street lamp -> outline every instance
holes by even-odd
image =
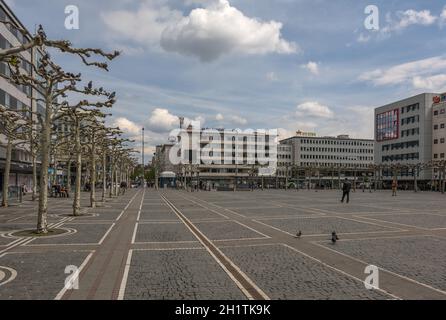
[[[145,167],[144,150],[144,143],[145,129],[143,126],[142,131],[142,184],[144,188],[145,186]]]

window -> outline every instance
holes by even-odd
[[[441,109],[440,112],[440,114],[445,114],[445,109]]]
[[[443,129],[445,128],[445,124],[444,123],[440,125],[440,128]]]
[[[438,125],[434,125],[434,130],[438,130]]]
[[[438,154],[434,154],[434,159],[438,159]]]
[[[437,116],[438,115],[438,111],[434,111],[434,116]]]
[[[441,159],[444,159],[445,157],[445,153],[441,153],[440,156]]]
[[[376,117],[376,133],[377,141],[381,141],[397,139],[399,138],[399,109],[395,109],[390,111],[379,114]]]
[[[438,144],[438,139],[434,139],[434,144]]]
[[[441,138],[440,141],[440,143],[443,143],[441,144],[445,143],[445,138]]]

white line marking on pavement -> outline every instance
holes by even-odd
[[[195,240],[197,241],[173,241],[155,242],[135,242],[131,244],[134,244],[140,245],[145,244],[171,244],[192,243],[198,243],[199,241]]]
[[[217,252],[226,259],[226,260],[244,279],[247,282],[256,290],[258,294],[266,300],[271,300],[251,279],[222,252],[219,248],[212,244],[212,241],[207,238],[197,227],[195,232],[188,224],[194,225],[186,217],[181,214],[179,210],[162,195],[161,196],[166,203],[175,213],[180,219],[184,221],[186,226],[196,237],[202,244],[208,252],[220,266],[228,275],[246,296],[249,300],[253,300],[254,298],[248,291],[225,266],[220,260],[212,251],[208,245],[198,236],[198,234],[203,238],[207,240],[213,248]]]
[[[407,280],[435,291],[443,294],[446,295],[446,291],[441,290],[415,280],[399,274],[388,270],[382,267],[378,268],[388,273]],[[362,263],[366,265],[369,265],[369,263],[339,251],[334,250],[316,242],[312,242],[313,244],[325,249],[331,251],[349,258],[358,262]]]
[[[254,229],[254,228],[248,226],[238,221],[234,220],[232,220],[236,223],[258,234],[259,234],[265,238],[266,238],[270,239],[271,237]]]
[[[138,225],[138,221],[136,224],[135,222],[135,225],[132,237],[131,244],[135,244],[136,237]]]
[[[103,237],[102,237],[98,243],[98,245],[101,245],[108,235],[112,230],[115,225],[115,224],[114,222],[106,232]]]
[[[138,191],[130,200],[126,206],[121,212],[117,218],[116,217],[116,221],[120,220],[120,219],[124,213],[133,201],[135,197],[139,194],[140,191]]]
[[[258,220],[252,220],[252,221],[263,225],[273,229],[280,232],[287,234],[291,236],[295,236],[295,234],[292,234],[288,232],[275,227],[262,222]]]
[[[120,287],[118,296],[117,300],[123,300],[125,295],[125,291],[129,273],[131,262],[133,251],[131,248],[128,253],[128,254],[124,270],[124,272]]]
[[[205,248],[203,247],[176,247],[174,248],[136,248],[131,250],[136,251],[167,251],[184,250],[205,250]]]
[[[305,253],[301,251],[286,244],[280,244],[292,250],[305,256],[306,257],[311,259],[323,265],[324,266],[336,271],[347,276],[356,280],[362,283],[364,283],[364,281],[352,275],[321,261],[322,260],[320,260]],[[402,299],[382,289],[375,287],[374,286],[375,289],[384,293],[396,299],[400,300]]]
[[[81,273],[84,268],[93,255],[94,251],[92,252],[90,252],[90,253],[86,258],[81,265],[78,270],[78,277],[80,278]],[[55,300],[61,300],[64,295],[65,294],[67,290],[65,286],[65,284],[63,288],[59,293],[58,293],[54,299]]]

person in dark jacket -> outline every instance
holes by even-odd
[[[334,231],[332,232],[332,236],[331,238],[332,244],[335,244],[339,239],[336,232]]]
[[[343,203],[346,197],[346,202],[349,203],[349,197],[351,189],[351,184],[348,180],[347,177],[344,181],[342,190],[343,192],[342,198],[341,201]]]

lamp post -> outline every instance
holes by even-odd
[[[142,131],[142,148],[141,152],[142,156],[142,184],[144,188],[145,186],[145,167],[144,150],[144,142],[145,144],[144,137],[145,133],[145,129],[143,126]]]

